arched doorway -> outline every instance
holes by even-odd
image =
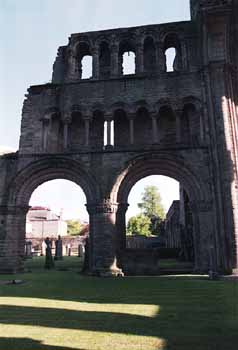
[[[38,267],[41,268],[45,265],[46,248],[45,241],[47,238],[51,247],[52,259],[49,261],[59,269],[82,269],[84,260],[86,240],[89,234],[89,222],[88,213],[86,209],[86,198],[82,189],[72,181],[60,179],[56,179],[45,182],[36,188],[32,194],[29,204],[30,208],[26,216],[26,224],[25,251],[26,265],[31,269]]]
[[[211,215],[207,198],[206,185],[202,183],[198,176],[195,175],[189,167],[185,165],[183,159],[164,152],[159,154],[149,155],[144,155],[131,161],[127,168],[121,174],[117,179],[113,192],[115,199],[118,203],[118,208],[116,225],[117,227],[117,237],[118,257],[123,269],[123,256],[126,252],[126,221],[125,217],[128,206],[128,196],[133,186],[140,180],[151,175],[162,175],[170,177],[178,181],[185,192],[189,201],[189,206],[191,210],[193,229],[194,253],[194,267],[196,271],[208,271],[211,265],[211,254],[215,255],[216,244],[212,227],[206,227],[207,220]],[[210,252],[212,248],[213,253]]]
[[[9,191],[8,204],[8,208],[12,209],[6,219],[5,255],[9,257],[6,260],[6,270],[13,271],[18,271],[23,269],[24,246],[25,240],[25,231],[26,215],[29,209],[29,202],[32,195],[36,188],[48,181],[59,179],[63,179],[71,181],[81,187],[85,194],[87,204],[92,203],[97,198],[99,198],[99,190],[94,177],[85,170],[78,161],[59,157],[51,157],[33,162],[24,168],[16,177],[11,185],[11,190]],[[91,257],[93,254],[93,241],[90,247]]]

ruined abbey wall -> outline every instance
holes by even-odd
[[[72,34],[67,45],[60,47],[53,68],[52,83],[30,87],[23,106],[20,143],[18,153],[0,157],[0,270],[17,270],[21,268],[22,245],[26,212],[31,194],[37,186],[46,181],[57,178],[69,179],[80,185],[85,192],[90,220],[91,254],[90,269],[100,274],[123,270],[123,253],[125,249],[125,215],[128,205],[127,200],[130,190],[137,181],[146,176],[158,174],[172,177],[179,181],[188,194],[194,222],[195,270],[203,272],[212,268],[223,273],[230,273],[238,267],[238,186],[237,181],[238,165],[238,132],[237,128],[238,102],[238,46],[238,30],[235,15],[237,1],[191,1],[192,21]],[[135,74],[125,75],[123,71],[123,56],[125,52],[135,53]],[[92,78],[83,79],[82,61],[85,56],[92,56]],[[168,71],[165,52],[171,48],[176,52],[172,71]]]

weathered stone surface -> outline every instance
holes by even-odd
[[[25,235],[25,218],[31,193],[43,182],[58,178],[68,179],[80,185],[85,192],[90,220],[90,271],[100,275],[121,274],[118,263],[125,247],[125,217],[128,195],[134,184],[143,177],[156,174],[170,176],[179,181],[189,197],[194,222],[195,260],[196,270],[202,272],[210,270],[212,253],[213,268],[222,273],[231,273],[238,265],[238,120],[238,49],[237,1],[191,1],[192,21],[107,30],[95,32],[72,34],[67,46],[60,47],[53,68],[52,83],[30,87],[23,106],[19,152],[0,157],[0,271],[16,271],[22,268],[22,245]],[[136,56],[135,75],[123,75],[122,54],[132,50]],[[83,80],[81,60],[86,54],[93,57],[92,78]],[[165,50],[172,47],[176,50],[173,72],[166,72]],[[112,143],[111,122],[114,121],[114,143]]]

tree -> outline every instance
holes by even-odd
[[[127,234],[130,235],[135,235],[133,234],[141,235],[150,236],[151,232],[150,231],[150,226],[151,222],[149,218],[146,216],[142,214],[139,214],[139,215],[131,217],[128,222],[127,229]]]
[[[82,225],[79,220],[69,220],[65,221],[67,222],[67,232],[68,234],[73,236],[74,235],[79,235],[82,228]]]
[[[146,186],[142,195],[142,202],[137,204],[139,205],[138,206],[141,210],[143,215],[149,218],[150,220],[150,233],[156,235],[160,233],[161,222],[164,220],[165,216],[165,211],[163,206],[162,203],[161,197],[157,187],[155,186],[147,186],[147,188]]]
[[[156,186],[147,186],[147,188],[146,186],[142,195],[142,202],[137,204],[139,205],[138,206],[141,210],[143,214],[151,219],[154,217],[157,217],[163,220],[165,217],[165,211],[163,207],[161,197],[159,192]]]

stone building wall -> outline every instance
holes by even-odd
[[[237,1],[199,1],[191,0],[192,21],[72,34],[67,45],[59,48],[53,70],[52,83],[30,87],[23,106],[19,152],[0,157],[0,219],[1,239],[0,260],[1,270],[8,271],[21,268],[21,243],[24,239],[25,218],[30,197],[35,188],[44,182],[57,178],[69,179],[80,185],[85,192],[90,220],[90,270],[98,274],[116,274],[123,270],[123,255],[125,251],[125,215],[128,205],[127,201],[130,190],[137,181],[148,175],[165,175],[176,179],[185,189],[188,196],[193,218],[195,266],[196,271],[207,271],[211,267],[223,273],[231,273],[238,265],[238,243],[237,126],[238,103],[237,76],[238,49],[236,44],[238,36],[237,22],[235,16]],[[129,51],[135,53],[135,75],[124,75],[122,68],[123,54]],[[82,58],[88,55],[92,56],[92,79],[82,79]],[[173,72],[168,72],[166,67],[165,52],[172,47],[176,50]],[[112,130],[114,123],[114,141]]]
[[[166,247],[171,248],[181,248],[181,242],[180,221],[180,200],[175,200],[177,201],[173,201],[166,215],[165,222],[165,233]]]

